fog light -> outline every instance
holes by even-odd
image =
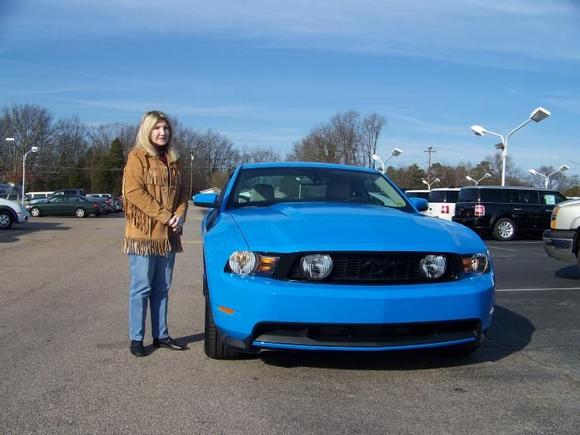
[[[427,278],[432,279],[436,279],[442,277],[446,270],[447,261],[445,256],[441,255],[427,255],[421,259],[420,264],[420,269],[423,275]]]
[[[311,255],[307,255],[303,257],[300,264],[302,271],[307,278],[315,280],[321,280],[327,277],[331,273],[333,265],[333,262],[330,256],[326,254],[315,254]]]

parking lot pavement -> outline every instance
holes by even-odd
[[[556,262],[545,255],[540,241],[488,242],[497,270],[497,307],[487,343],[470,357],[458,358],[438,352],[381,353],[377,354],[272,352],[238,361],[212,361],[203,354],[203,301],[201,293],[201,245],[198,234],[201,212],[191,209],[184,236],[184,255],[178,255],[170,301],[170,331],[174,337],[188,342],[191,350],[179,353],[147,347],[151,354],[138,360],[129,354],[126,324],[128,273],[126,256],[120,252],[124,218],[112,215],[95,218],[41,218],[0,233],[0,349],[0,425],[2,433],[95,433],[429,433],[437,434],[544,433],[575,434],[580,426],[580,315],[580,281],[571,264]]]

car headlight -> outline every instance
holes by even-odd
[[[234,273],[242,275],[248,275],[256,271],[258,264],[258,260],[257,255],[250,251],[234,251],[230,256],[228,262],[229,267]]]
[[[443,255],[425,255],[420,261],[420,271],[426,278],[431,279],[437,279],[444,275],[447,267],[447,258]]]
[[[317,280],[321,280],[327,277],[331,273],[333,265],[332,259],[329,255],[325,254],[313,254],[311,255],[306,255],[301,259],[300,264],[301,269],[305,276],[310,279]]]
[[[462,259],[463,272],[466,274],[483,274],[489,271],[490,265],[489,259],[487,255],[482,253],[478,253],[468,256],[463,256]]]
[[[242,275],[251,275],[255,274],[260,275],[272,275],[280,257],[252,252],[253,251],[235,251],[229,256],[228,265],[231,272]]]

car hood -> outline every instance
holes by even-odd
[[[419,251],[469,253],[480,251],[485,251],[486,247],[478,236],[469,229],[459,224],[418,214],[409,213],[390,208],[359,204],[293,204],[283,203],[264,207],[246,207],[229,211],[251,250],[263,252],[350,251]]]

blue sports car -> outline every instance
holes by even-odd
[[[263,349],[378,351],[446,347],[462,352],[471,352],[479,346],[490,324],[494,308],[494,275],[490,255],[483,241],[468,228],[449,221],[427,217],[418,212],[427,208],[425,199],[407,197],[384,175],[372,169],[334,164],[304,163],[243,164],[237,168],[221,193],[201,193],[194,197],[194,204],[210,209],[202,222],[204,267],[205,321],[205,353],[213,359],[234,359],[244,352],[257,352]]]

